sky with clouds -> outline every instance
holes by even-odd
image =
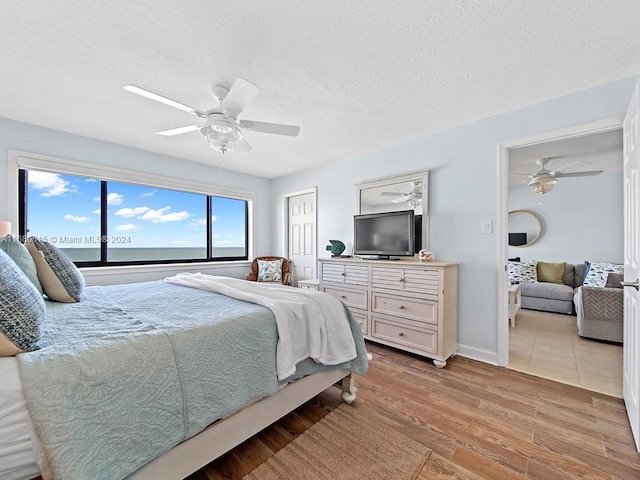
[[[107,213],[108,235],[113,241],[112,247],[159,247],[168,248],[191,247],[206,247],[206,197],[201,195],[115,182],[107,182]],[[93,179],[34,171],[28,171],[28,234],[45,238],[63,248],[97,247],[81,241],[76,243],[75,239],[87,237],[100,238],[100,182]],[[213,247],[244,247],[245,236],[244,201],[213,196]]]

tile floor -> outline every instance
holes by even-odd
[[[613,396],[622,399],[622,346],[585,339],[577,335],[576,316],[558,314],[521,309],[516,316],[516,327],[509,329],[509,363],[508,368]]]

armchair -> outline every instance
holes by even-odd
[[[245,279],[251,281],[258,281],[259,270],[258,265],[258,260],[267,261],[273,261],[282,260],[282,269],[281,273],[282,283],[285,285],[290,285],[290,262],[287,258],[276,256],[263,256],[261,257],[257,257],[252,261],[251,270],[250,272],[246,274]]]

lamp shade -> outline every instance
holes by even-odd
[[[0,237],[3,237],[7,235],[11,234],[11,222],[5,221],[0,221]]]

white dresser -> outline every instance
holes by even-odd
[[[421,263],[414,259],[395,261],[326,258],[318,260],[320,273],[320,290],[335,296],[348,306],[356,320],[360,323],[365,338],[431,358],[436,366],[442,369],[446,364],[446,360],[457,350],[457,263],[435,262]]]

